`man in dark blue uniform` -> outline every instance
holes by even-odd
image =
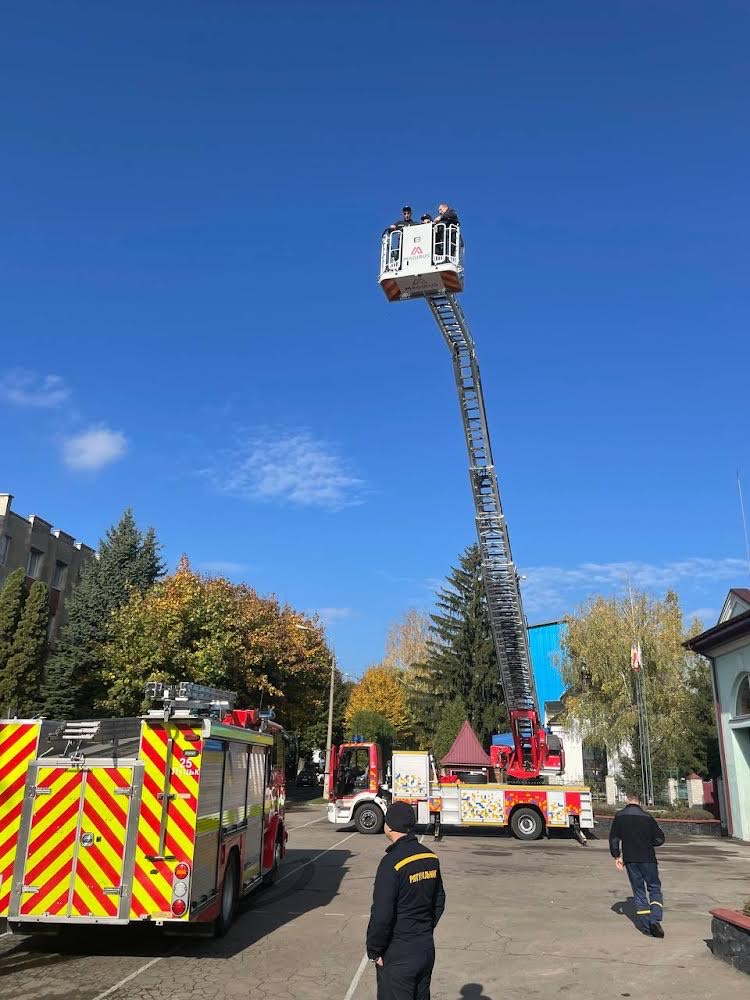
[[[433,932],[444,910],[445,898],[438,857],[419,843],[414,832],[416,821],[413,808],[405,802],[395,802],[387,809],[384,832],[391,842],[377,870],[370,920],[367,931],[367,955],[377,966],[377,1000],[429,1000],[431,976],[435,958]]]
[[[625,868],[633,891],[638,927],[644,933],[662,939],[664,934],[661,924],[663,916],[663,897],[655,849],[665,843],[665,835],[654,818],[641,807],[639,796],[634,793],[627,795],[627,805],[615,815],[609,834],[610,851],[619,870]]]

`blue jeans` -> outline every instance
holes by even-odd
[[[663,898],[657,863],[627,863],[625,867],[633,892],[638,925],[643,929],[648,931],[651,923],[661,922],[663,918]]]

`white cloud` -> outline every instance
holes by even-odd
[[[61,405],[70,398],[70,390],[63,377],[53,374],[45,375],[23,370],[13,370],[0,379],[0,399],[15,406],[38,408],[53,408]]]
[[[230,495],[264,501],[280,501],[303,506],[314,506],[335,510],[361,502],[364,481],[352,474],[330,444],[315,437],[306,430],[276,437],[268,433],[250,438],[241,449],[222,458],[222,467],[210,470],[209,474],[216,488]]]
[[[63,443],[63,460],[68,467],[75,470],[97,470],[123,456],[127,449],[127,439],[122,433],[110,430],[105,427],[93,427],[85,431],[68,438]]]
[[[743,573],[745,565],[741,559],[733,558],[718,559],[691,557],[685,559],[661,564],[641,562],[583,563],[573,567],[541,566],[526,568],[521,571],[526,578],[523,584],[524,605],[527,612],[533,614],[543,614],[555,617],[564,613],[577,603],[594,593],[622,592],[629,582],[635,587],[649,591],[662,591],[666,589],[736,580]]]
[[[199,564],[199,568],[207,573],[230,577],[240,575],[248,571],[250,567],[247,564],[225,560],[208,560]]]
[[[717,622],[721,610],[714,607],[699,607],[691,610],[685,614],[685,621],[688,623],[697,618],[702,624],[705,629],[713,627]]]
[[[323,625],[329,626],[346,619],[352,617],[354,613],[353,609],[344,607],[329,607],[327,608],[319,608],[316,612],[320,620]]]

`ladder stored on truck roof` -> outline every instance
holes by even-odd
[[[506,521],[502,507],[490,440],[478,362],[471,332],[455,293],[463,291],[463,242],[458,224],[428,223],[383,234],[380,282],[389,302],[418,297],[426,299],[451,354],[468,454],[483,578],[491,628],[515,745],[505,768],[509,778],[527,781],[563,771],[563,748],[551,750],[540,718],[517,569],[513,561]]]

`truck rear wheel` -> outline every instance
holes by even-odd
[[[375,803],[367,803],[359,807],[354,814],[354,824],[358,832],[365,834],[377,834],[383,831],[384,823],[384,815],[379,806]]]
[[[524,841],[533,841],[540,838],[543,832],[544,824],[539,813],[535,809],[523,807],[516,810],[511,817],[511,828],[514,835],[517,839]]]
[[[262,884],[264,888],[270,888],[274,883],[276,879],[281,862],[282,856],[282,839],[283,835],[280,831],[275,841],[274,850],[273,863],[271,869],[263,875]]]
[[[220,910],[215,922],[215,936],[220,937],[226,934],[234,919],[238,905],[239,891],[239,870],[238,857],[236,851],[232,851],[226,865],[222,884]]]

